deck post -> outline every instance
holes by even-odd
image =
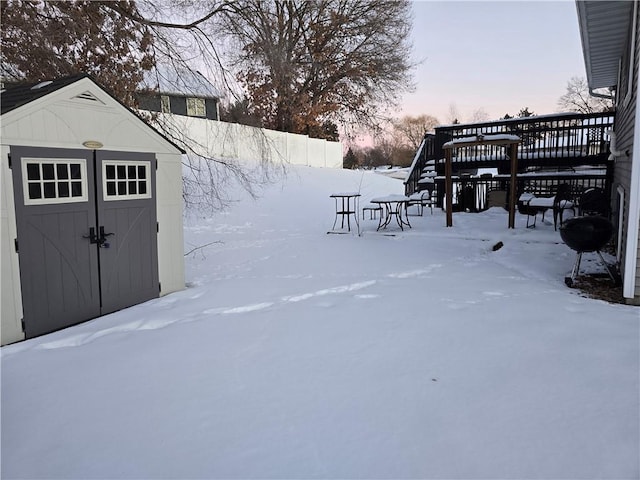
[[[462,148],[475,147],[482,145],[505,147],[510,147],[509,153],[511,170],[511,175],[510,190],[508,228],[515,228],[515,220],[518,166],[517,151],[518,145],[521,141],[520,137],[513,135],[487,135],[479,134],[473,137],[457,139],[446,143],[442,146],[445,151],[445,198],[447,210],[446,211],[446,226],[449,227],[453,226],[452,211],[453,192],[452,171],[452,159],[453,155],[452,151],[457,148]]]
[[[453,226],[452,205],[453,196],[452,193],[453,184],[452,179],[452,149],[448,147],[445,151],[445,196],[446,218],[446,226],[449,227]]]
[[[515,221],[517,186],[518,158],[517,160],[517,143],[511,143],[510,148],[511,177],[510,184],[509,214],[508,224],[508,228],[515,228]]]

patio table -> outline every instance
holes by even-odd
[[[393,194],[395,195],[390,195],[371,199],[371,203],[378,204],[383,207],[383,213],[380,217],[379,224],[377,230],[384,229],[390,224],[393,218],[395,218],[398,225],[403,231],[405,226],[411,227],[407,213],[407,208],[410,198],[404,195]]]
[[[341,223],[341,229],[345,229],[345,220],[347,227],[347,231],[351,231],[350,215],[353,215],[359,232],[358,211],[358,200],[361,195],[356,192],[347,192],[343,193],[335,193],[330,195],[330,198],[334,198],[335,202],[335,217],[332,229],[333,232],[340,217]]]

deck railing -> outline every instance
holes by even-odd
[[[606,170],[592,169],[582,171],[558,173],[528,173],[518,174],[516,189],[518,198],[524,192],[532,193],[537,196],[548,197],[555,195],[560,184],[567,184],[569,193],[576,205],[582,193],[589,188],[599,188],[607,192],[609,174]],[[507,208],[509,201],[509,193],[510,175],[501,175],[476,177],[465,175],[453,177],[453,210],[475,212],[485,210],[492,206],[497,206]],[[444,192],[444,176],[435,178],[437,197],[437,205],[442,207]],[[503,199],[502,203],[493,205],[489,204],[488,199],[490,192],[503,192],[497,198]]]
[[[435,160],[437,174],[444,175],[444,156],[443,145],[451,140],[476,136],[478,134],[513,134],[522,138],[518,150],[519,173],[541,170],[571,170],[578,166],[599,166],[606,169],[609,152],[609,143],[607,131],[613,129],[614,113],[606,113],[582,114],[571,113],[519,118],[480,123],[452,125],[437,127],[434,134],[425,134],[424,145],[405,182],[405,190],[408,195],[420,189],[419,182],[423,169],[429,160]],[[487,145],[458,148],[452,158],[454,173],[474,173],[480,168],[495,168],[501,174],[509,173],[509,161],[504,147]]]

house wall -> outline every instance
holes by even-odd
[[[140,109],[155,112],[162,112],[161,98],[160,94],[154,95],[150,95],[138,94],[137,98]],[[170,110],[172,114],[187,116],[187,104],[185,96],[168,95]],[[212,120],[219,120],[219,115],[218,100],[214,98],[204,98],[206,113],[206,118]]]
[[[614,129],[616,133],[616,149],[625,153],[615,158],[614,183],[612,190],[615,194],[619,186],[624,192],[622,236],[618,240],[621,244],[621,274],[628,284],[630,276],[636,278],[632,293],[625,288],[628,303],[640,304],[640,248],[637,239],[640,234],[640,226],[637,221],[637,213],[630,209],[638,209],[638,198],[639,192],[635,191],[639,188],[632,180],[636,174],[633,170],[640,168],[640,158],[634,158],[634,136],[638,136],[635,130],[639,127],[637,123],[638,69],[640,54],[640,33],[638,33],[640,22],[637,18],[635,44],[630,46],[621,63],[620,82],[618,90],[616,121]],[[634,64],[630,66],[630,56],[633,48],[634,54]],[[630,83],[629,68],[633,69],[631,85]],[[629,31],[629,43],[633,36]],[[635,237],[636,241],[627,241]],[[636,8],[636,16],[640,12]],[[626,270],[630,268],[634,270],[630,272]]]
[[[159,225],[158,242],[158,264],[162,295],[184,288],[183,228],[177,228],[182,222],[181,152],[90,80],[82,79],[77,82],[2,115],[1,135],[2,153],[0,172],[2,190],[0,211],[1,277],[2,303],[1,307],[0,344],[4,345],[25,338],[21,328],[22,308],[18,260],[18,255],[12,247],[16,234],[16,221],[11,171],[8,167],[7,156],[12,145],[84,149],[83,142],[89,140],[97,141],[103,144],[105,149],[116,151],[154,152],[158,160],[156,201]],[[89,90],[96,100],[89,100],[75,97]]]
[[[343,155],[341,143],[309,138],[308,136],[288,133],[236,124],[199,118],[170,115],[159,115],[158,119],[171,134],[192,146],[196,152],[203,156],[248,161],[253,161],[266,158],[276,162],[317,167],[342,168]]]

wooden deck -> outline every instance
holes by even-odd
[[[437,127],[434,134],[426,134],[416,155],[405,184],[406,195],[428,188],[434,180],[438,197],[442,199],[442,183],[439,177],[444,175],[444,144],[453,140],[479,135],[511,134],[521,138],[521,144],[518,149],[518,192],[533,191],[539,194],[552,193],[559,183],[569,183],[577,196],[585,189],[594,186],[608,190],[613,173],[613,162],[608,162],[609,142],[607,131],[613,128],[614,113],[578,114],[572,113],[520,118],[481,123],[453,125]],[[453,169],[455,188],[462,192],[464,187],[473,185],[479,199],[474,208],[481,210],[487,207],[482,200],[490,190],[505,190],[510,167],[506,149],[498,146],[484,145],[457,149],[453,161]],[[494,169],[499,175],[476,175],[484,169]]]

